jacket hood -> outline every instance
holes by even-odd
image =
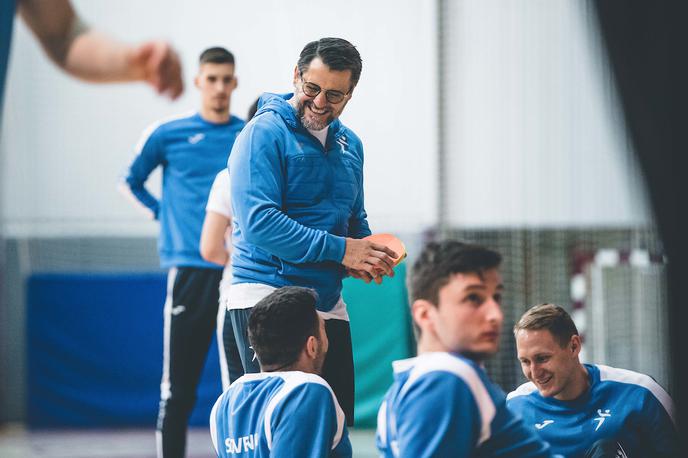
[[[258,103],[258,109],[255,116],[265,112],[273,112],[280,116],[291,129],[305,129],[297,116],[297,113],[288,101],[293,97],[294,93],[281,94],[265,93],[260,96]],[[332,133],[336,136],[340,136],[343,132],[342,125],[339,119],[335,119],[329,126]]]

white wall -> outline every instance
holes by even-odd
[[[443,96],[447,102],[446,125],[447,222],[454,226],[493,227],[621,226],[647,223],[649,219],[645,201],[644,189],[625,134],[611,78],[597,33],[597,22],[589,2],[564,0],[466,0],[458,2],[449,0],[445,18],[449,25],[445,35],[448,52],[443,57],[448,84]]]
[[[172,103],[158,97],[144,85],[97,86],[70,79],[50,64],[21,21],[16,20],[6,92],[1,144],[2,217],[5,235],[59,235],[156,234],[156,224],[146,220],[115,191],[116,180],[132,157],[132,149],[142,130],[155,119],[196,107],[198,98],[192,83],[198,54],[207,46],[224,45],[236,54],[239,85],[232,102],[232,111],[243,117],[253,100],[263,91],[289,92],[293,67],[305,42],[325,36],[342,36],[356,45],[365,61],[361,80],[341,119],[362,137],[366,151],[365,188],[368,213],[373,230],[420,230],[436,222],[436,102],[435,11],[434,2],[409,0],[326,2],[301,0],[221,1],[195,1],[171,0],[139,1],[73,0],[80,14],[90,23],[117,37],[131,42],[158,37],[170,38],[181,53],[185,66],[186,92],[181,100]],[[159,177],[153,178],[152,186],[159,188]]]
[[[198,97],[192,83],[198,53],[208,45],[225,45],[235,53],[240,84],[233,98],[233,111],[241,116],[261,91],[290,91],[291,71],[305,42],[324,36],[343,36],[358,46],[364,60],[362,79],[341,119],[361,136],[366,147],[365,190],[371,225],[375,231],[417,232],[437,222],[437,37],[435,1],[400,0],[329,2],[300,0],[222,1],[149,0],[138,1],[74,0],[84,19],[115,36],[134,42],[153,37],[171,38],[183,56],[187,91],[181,100],[171,104],[142,85],[96,86],[70,79],[49,63],[20,20],[16,23],[6,95],[1,152],[2,217],[5,234],[57,235],[156,234],[157,224],[147,221],[114,190],[117,179],[132,156],[132,148],[144,128],[153,120],[196,107]],[[448,54],[444,55],[446,118],[447,222],[460,227],[583,226],[622,226],[649,223],[643,187],[624,132],[609,72],[599,44],[594,16],[585,3],[566,0],[446,0]]]

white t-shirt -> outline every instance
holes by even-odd
[[[229,288],[227,306],[228,309],[245,309],[253,307],[258,302],[278,288],[269,285],[257,283],[241,283],[233,285]],[[317,311],[323,319],[335,319],[349,321],[346,305],[341,296],[331,311],[326,312]]]
[[[320,141],[323,146],[325,146],[328,132],[329,128],[329,125],[323,129],[318,131],[316,130],[307,129],[308,131]]]
[[[226,217],[231,221],[232,218],[229,173],[226,168],[217,174],[211,188],[206,207],[206,212],[212,211]],[[228,295],[228,291],[232,281],[231,261],[228,261],[224,269],[220,285],[220,303],[226,306]],[[227,236],[225,241],[225,245],[230,252],[231,248],[231,231],[227,231]]]
[[[258,283],[245,283],[232,285],[232,275],[230,262],[228,262],[224,269],[220,287],[220,304],[224,304],[227,309],[243,309],[250,308],[277,288],[272,286]],[[228,170],[224,169],[217,174],[211,189],[205,211],[212,211],[232,219],[229,174]],[[324,319],[336,319],[349,321],[346,305],[341,297],[330,312],[318,312]],[[231,247],[230,231],[225,246]],[[324,129],[326,139],[328,128]]]

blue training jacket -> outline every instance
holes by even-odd
[[[551,445],[554,452],[573,458],[583,457],[590,446],[603,438],[620,442],[628,456],[657,457],[678,456],[678,432],[673,419],[673,402],[669,396],[651,377],[637,372],[600,365],[585,365],[589,375],[590,388],[576,400],[564,401],[541,396],[533,382],[525,383],[507,396],[507,404],[509,409],[522,416],[528,427]]]
[[[385,396],[379,411],[376,444],[383,458],[397,457],[408,458],[494,456],[520,458],[550,457],[549,446],[538,438],[536,434],[528,429],[518,416],[507,409],[504,394],[500,388],[490,381],[480,366],[470,359],[452,353],[435,352],[422,354],[418,357],[394,362],[394,382]]]
[[[219,458],[239,457],[306,458],[351,458],[352,452],[344,415],[331,389],[325,380],[317,375],[295,371],[247,374],[238,379],[218,398],[210,414],[210,428],[212,441]]]
[[[330,311],[340,296],[345,269],[340,263],[345,253],[345,237],[360,238],[370,235],[364,204],[363,185],[363,149],[360,139],[337,119],[330,124],[325,147],[303,127],[295,111],[287,101],[292,95],[263,94],[258,111],[236,140],[229,161],[232,203],[234,217],[232,266],[234,283],[260,283],[276,287],[295,285],[314,288],[319,295],[318,310]]]
[[[156,219],[160,221],[160,233],[158,244],[161,266],[165,268],[176,267],[202,267],[218,269],[223,267],[203,260],[199,251],[200,236],[205,215],[205,208],[210,190],[216,174],[226,167],[228,156],[239,132],[246,123],[233,115],[227,123],[212,123],[203,119],[197,112],[150,126],[143,134],[137,146],[137,154],[130,166],[122,185]],[[162,196],[160,201],[143,186],[151,172],[158,166],[162,166]]]

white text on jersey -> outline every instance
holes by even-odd
[[[226,452],[230,454],[239,454],[250,450],[254,450],[258,443],[258,433],[250,435],[237,438],[239,439],[229,438],[225,439]]]

